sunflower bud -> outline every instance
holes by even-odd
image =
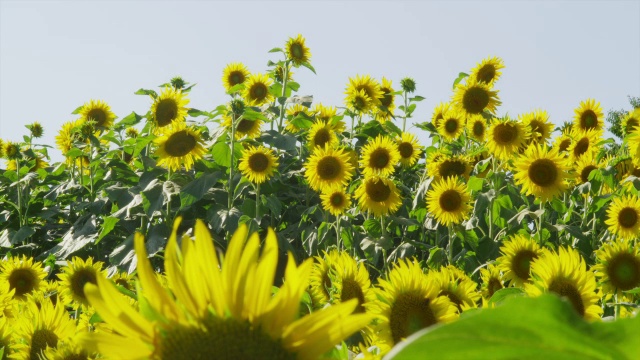
[[[38,122],[36,121],[31,124],[26,126],[30,131],[32,136],[35,138],[39,138],[43,136],[44,131],[42,125]]]
[[[170,80],[171,84],[176,90],[180,90],[184,88],[186,84],[186,83],[181,77],[177,76]]]
[[[5,142],[3,145],[3,151],[4,155],[7,159],[12,160],[16,159],[20,157],[20,149],[18,145],[18,144],[11,142]]]
[[[139,136],[139,132],[138,129],[131,127],[126,129],[126,136],[129,138],[136,138]]]
[[[245,102],[239,99],[233,99],[229,104],[229,110],[237,117],[241,116],[244,112],[245,106]]]
[[[412,79],[408,77],[404,78],[400,81],[401,85],[401,87],[405,92],[409,93],[413,93],[416,89],[416,82]]]

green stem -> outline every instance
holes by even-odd
[[[283,99],[286,95],[286,90],[288,79],[289,63],[287,60],[284,65],[283,74],[283,82],[282,95]],[[279,121],[278,128],[279,132],[282,132],[283,121],[284,115],[284,109],[286,101],[282,101],[280,108]]]
[[[539,240],[538,241],[540,246],[543,246],[543,237],[542,226],[544,211],[544,201],[541,200],[539,209],[541,210],[538,220],[537,228]]]
[[[404,107],[403,124],[402,130],[403,134],[405,132],[407,116],[408,107],[407,98],[407,93],[405,90],[403,95],[404,101]]]
[[[22,205],[22,190],[21,188],[22,186],[20,182],[21,181],[20,174],[20,163],[18,158],[15,159],[17,177],[17,181],[16,186],[18,199],[17,203],[18,211],[19,224],[21,228],[23,226]]]
[[[173,222],[172,220],[171,205],[171,196],[170,193],[167,200],[166,209],[167,217],[167,221],[170,226],[172,226]],[[167,181],[170,181],[172,173],[171,170],[171,168],[168,169]]]
[[[260,183],[257,183],[256,186],[256,219],[259,223],[260,215]]]
[[[355,117],[353,116],[351,116],[351,128],[349,141],[349,145],[352,145],[352,141],[354,132],[355,131],[354,126]]]
[[[242,116],[237,119],[235,114],[232,114],[231,134],[230,139],[230,163],[229,170],[228,193],[228,210],[232,209],[233,197],[233,186],[232,186],[234,174],[234,163],[235,133],[237,124],[241,120]]]
[[[449,225],[451,226],[448,226],[448,235],[449,239],[448,246],[448,263],[453,266],[453,255],[454,235],[453,225]]]
[[[91,164],[92,160],[92,156],[93,148],[92,144],[90,143],[89,149],[89,153],[88,158],[89,164],[90,192],[90,201],[93,201],[94,197],[93,191],[94,185],[94,177],[93,168]]]
[[[341,216],[339,215],[337,216],[336,217],[336,234],[337,238],[336,238],[338,250],[341,251],[343,250],[343,244],[341,240],[340,218]]]
[[[385,217],[383,214],[380,219],[382,232],[382,236],[385,237],[387,236],[387,231],[385,221]]]

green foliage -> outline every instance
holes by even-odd
[[[610,132],[620,139],[624,139],[624,133],[622,127],[622,118],[627,114],[629,110],[619,109],[621,110],[609,110],[607,113],[606,120],[610,125],[608,129]],[[631,109],[640,108],[640,97],[628,96],[628,100],[631,107]]]

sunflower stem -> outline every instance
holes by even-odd
[[[343,244],[341,240],[340,218],[342,216],[338,215],[336,217],[336,227],[335,225],[336,231],[336,238],[338,250],[341,251],[343,250]]]
[[[281,97],[285,97],[286,93],[286,89],[288,80],[289,64],[289,60],[286,60],[285,63],[283,71],[283,84],[282,93]],[[280,105],[280,110],[278,127],[278,131],[282,133],[282,129],[284,114],[285,101],[283,100],[281,104]]]
[[[541,246],[543,246],[543,236],[542,227],[544,211],[544,201],[541,200],[539,206],[540,214],[538,218],[537,231],[538,232],[539,244]]]
[[[260,183],[257,183],[256,186],[256,219],[260,224]]]
[[[404,134],[406,127],[407,113],[408,109],[407,96],[407,91],[404,91],[403,97],[404,101],[404,105],[403,124],[402,131]]]
[[[448,263],[453,266],[453,254],[454,236],[454,232],[453,225],[449,225],[448,228],[448,236],[449,240],[448,245]]]
[[[230,163],[229,170],[228,193],[228,210],[232,209],[233,195],[233,189],[232,185],[234,173],[234,159],[235,137],[235,133],[237,124],[240,120],[236,118],[236,114],[232,113],[231,135],[230,138]]]
[[[94,200],[93,190],[94,184],[93,186],[94,178],[93,168],[91,164],[92,160],[92,156],[93,148],[92,144],[90,141],[89,148],[89,156],[88,154],[89,170],[90,190],[90,201]]]
[[[22,193],[20,181],[21,181],[20,176],[20,163],[18,158],[14,159],[16,166],[17,180],[16,185],[18,201],[17,202],[17,206],[19,222],[20,227],[24,226],[23,225],[22,206]]]
[[[614,303],[615,301],[614,310],[614,319],[616,319],[617,320],[620,316],[620,308],[621,306],[618,300],[618,296],[617,291],[616,292],[614,295]]]
[[[167,218],[167,222],[171,227],[173,223],[171,213],[171,194],[169,194],[168,197],[166,207]],[[172,172],[170,166],[168,170],[167,181],[170,181],[171,179]]]

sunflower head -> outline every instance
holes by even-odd
[[[81,127],[84,122],[82,119],[78,119],[74,121],[65,122],[59,132],[55,139],[56,145],[61,151],[64,155],[70,151],[75,145],[75,143],[81,141],[81,136],[79,132]]]
[[[369,278],[369,274],[364,263],[358,261],[350,256],[348,252],[341,252],[332,264],[332,270],[329,274],[331,281],[331,302],[335,304],[348,301],[352,299],[357,299],[358,303],[355,313],[363,313],[367,309],[376,298],[375,292],[371,285]]]
[[[453,102],[459,107],[465,116],[480,114],[485,111],[493,114],[501,103],[498,98],[498,91],[491,90],[490,86],[482,82],[472,81],[467,81],[466,83],[457,85],[453,98]]]
[[[464,220],[468,219],[472,208],[471,203],[471,196],[466,184],[461,183],[456,177],[447,177],[439,180],[434,184],[432,189],[428,191],[426,196],[427,204],[427,208],[429,212],[440,223],[446,226],[460,223]]]
[[[346,189],[339,187],[341,188],[333,188],[323,189],[322,193],[320,196],[322,203],[323,208],[330,213],[335,216],[340,216],[346,212],[351,206],[351,196],[344,190]]]
[[[206,151],[204,147],[199,131],[187,126],[185,122],[175,122],[172,126],[161,128],[159,136],[154,141],[157,147],[155,154],[159,157],[157,165],[163,167],[176,171],[181,169],[183,164],[186,170],[190,170],[196,160],[200,160]]]
[[[524,154],[518,157],[514,165],[516,170],[514,175],[515,183],[522,186],[522,192],[527,195],[533,195],[542,201],[547,201],[561,194],[568,187],[567,180],[569,177],[569,166],[565,158],[558,154],[555,148],[548,149],[546,145],[540,145],[532,144],[527,149]]]
[[[600,142],[602,134],[601,130],[590,130],[586,131],[573,132],[572,136],[573,140],[571,144],[568,149],[570,155],[570,159],[574,161],[578,161],[581,157],[590,153],[595,155],[599,151],[599,147],[598,143]]]
[[[621,125],[623,130],[625,134],[629,134],[633,132],[640,124],[640,107],[630,111],[623,117]]]
[[[489,128],[487,135],[488,141],[487,145],[491,153],[495,154],[499,158],[505,160],[509,159],[522,148],[523,148],[529,138],[530,134],[527,127],[519,121],[511,120],[510,118],[506,117],[502,119],[494,121]]]
[[[477,283],[473,280],[463,271],[452,265],[449,265],[437,271],[430,272],[428,276],[430,280],[436,282],[439,287],[439,296],[447,297],[455,306],[459,313],[471,308],[477,308],[481,295],[477,290]]]
[[[465,116],[463,112],[456,108],[450,108],[444,115],[437,128],[439,134],[449,141],[453,141],[457,139],[463,132],[465,128]]]
[[[528,140],[532,143],[546,143],[550,137],[553,130],[553,124],[548,122],[549,117],[546,111],[542,110],[536,110],[536,111],[524,114],[520,116],[520,120],[524,125],[530,129],[531,138]]]
[[[324,148],[325,146],[332,147],[336,146],[339,141],[335,132],[329,124],[323,121],[318,121],[312,125],[307,136],[308,143],[309,149],[314,149],[317,147]]]
[[[61,295],[67,304],[73,304],[74,309],[80,305],[89,306],[88,300],[84,291],[84,287],[86,283],[96,284],[98,276],[106,276],[106,272],[102,268],[103,262],[93,262],[93,258],[90,257],[85,261],[78,257],[74,257],[71,261],[67,261],[67,266],[63,267],[61,272],[58,276],[61,282]]]
[[[438,129],[441,122],[444,118],[445,114],[449,111],[450,108],[452,108],[451,104],[447,102],[440,102],[436,107],[433,112],[431,120],[432,123],[435,128]]]
[[[49,163],[43,159],[43,155],[37,154],[35,158],[27,158],[20,163],[21,166],[33,161],[33,165],[29,168],[29,172],[35,172],[40,169],[43,169],[49,166]],[[17,164],[16,160],[9,160],[6,166],[6,170],[10,170],[17,171]]]
[[[332,281],[330,275],[333,271],[341,253],[336,248],[328,252],[324,251],[323,257],[317,256],[314,257],[315,261],[312,268],[309,283],[309,291],[314,309],[320,309],[329,303],[331,294],[330,295],[330,290],[332,287]]]
[[[248,68],[242,63],[231,63],[226,66],[223,71],[222,80],[223,86],[228,93],[233,87],[237,85],[242,84],[246,81],[250,74]]]
[[[395,98],[394,94],[395,90],[393,89],[391,81],[383,77],[382,80],[382,85],[379,87],[382,92],[382,96],[380,99],[380,104],[378,108],[374,109],[374,118],[380,122],[383,123],[392,119],[393,117],[393,112],[395,108]]]
[[[285,78],[285,67],[279,64],[274,68],[273,72],[273,76],[276,82],[281,83],[283,83]],[[287,82],[292,81],[293,81],[293,75],[294,73],[291,68],[286,68],[286,76]]]
[[[470,163],[468,158],[462,155],[457,155],[449,156],[445,155],[438,157],[438,159],[430,162],[427,168],[428,175],[436,179],[445,179],[449,177],[463,178],[468,180],[470,175],[471,169]]]
[[[356,190],[356,196],[360,206],[363,211],[368,211],[377,217],[386,215],[390,213],[395,213],[402,203],[398,190],[393,180],[381,177],[372,176],[365,178]]]
[[[559,153],[563,154],[567,157],[570,146],[572,145],[573,139],[570,133],[571,132],[563,132],[555,139],[553,147],[557,149]]]
[[[474,81],[487,84],[491,86],[498,80],[501,74],[500,70],[504,68],[504,63],[502,59],[498,57],[489,57],[481,61],[471,72],[470,76],[470,80]]]
[[[419,144],[417,139],[415,135],[410,133],[403,132],[396,140],[397,148],[400,155],[400,162],[403,166],[407,167],[411,167],[416,164],[419,159],[422,152],[422,148]]]
[[[261,145],[257,147],[249,147],[245,150],[243,152],[240,162],[238,166],[243,175],[249,179],[252,183],[259,184],[266,182],[272,177],[279,164],[277,159],[272,150]]]
[[[289,38],[285,46],[285,50],[286,54],[288,60],[291,60],[293,64],[297,67],[304,63],[308,63],[311,58],[311,53],[309,48],[305,44],[305,39],[300,33],[294,38]]]
[[[26,126],[29,130],[31,134],[31,136],[35,138],[39,138],[43,136],[44,132],[44,130],[42,126],[39,122],[36,121]]]
[[[47,274],[44,271],[40,262],[36,262],[33,258],[24,256],[20,257],[16,256],[10,258],[4,262],[0,274],[0,281],[8,283],[10,291],[14,291],[13,297],[19,299],[24,299],[30,294],[39,291],[44,282],[43,281]]]
[[[494,264],[490,264],[485,268],[480,269],[480,274],[482,282],[481,288],[482,298],[484,306],[486,306],[493,295],[496,292],[501,289],[504,288],[503,277],[499,268],[499,267]]]
[[[617,197],[612,200],[607,211],[607,219],[605,222],[609,227],[609,231],[622,239],[636,239],[640,233],[640,198],[635,195],[627,195],[625,196]]]
[[[398,163],[401,157],[397,147],[389,137],[382,135],[378,135],[375,139],[371,140],[363,147],[360,162],[360,166],[365,177],[370,176],[380,176],[387,177],[394,173],[396,164]]]
[[[113,124],[113,122],[116,117],[107,103],[102,100],[91,100],[84,104],[80,110],[79,114],[84,122],[93,121],[96,128],[101,130],[110,128]]]
[[[504,242],[500,248],[501,256],[496,260],[497,266],[503,274],[503,280],[508,281],[510,286],[521,287],[530,280],[530,271],[531,263],[541,255],[541,248],[531,237],[522,235],[514,235],[509,240]]]
[[[603,244],[601,248],[596,251],[596,265],[592,268],[601,285],[603,290],[608,296],[616,294],[621,297],[623,292],[640,287],[640,254],[637,246],[634,246],[633,242],[618,239]]]
[[[354,168],[350,162],[348,154],[342,149],[335,149],[327,146],[324,148],[316,147],[307,162],[306,167],[305,176],[309,183],[311,188],[317,191],[327,188],[338,186],[346,186],[354,173]]]
[[[261,106],[265,104],[270,103],[274,100],[274,96],[270,93],[270,87],[273,83],[273,81],[267,74],[250,74],[245,82],[245,88],[243,92],[243,97],[246,103],[250,106]]]
[[[159,96],[155,98],[151,108],[151,119],[156,127],[159,128],[165,127],[175,122],[184,122],[187,115],[188,108],[186,106],[190,100],[183,94],[181,90],[176,90],[174,87],[166,86]]]
[[[573,126],[574,131],[579,132],[583,132],[591,130],[599,131],[603,129],[604,125],[604,121],[602,109],[599,102],[597,102],[593,99],[588,99],[581,102],[579,107],[575,110],[575,114]]]
[[[588,182],[589,182],[589,176],[592,171],[599,169],[599,165],[594,158],[593,154],[589,153],[588,155],[582,157],[576,162],[575,167],[576,179],[578,184],[582,184]]]
[[[14,160],[20,158],[21,156],[20,146],[16,143],[8,141],[5,141],[2,145],[2,152],[5,158],[9,159],[10,160]]]
[[[381,105],[381,99],[384,95],[379,83],[368,75],[362,76],[358,75],[354,78],[349,78],[349,83],[345,92],[347,96],[345,102],[348,108],[357,112],[363,113],[367,113],[376,109]]]
[[[250,119],[239,118],[240,121],[236,120],[235,129],[235,139],[240,140],[245,137],[252,139],[259,137],[261,133],[262,121],[261,119],[249,120]],[[233,122],[233,115],[223,115],[222,120],[223,118],[222,125],[228,129],[231,129]]]
[[[404,92],[411,93],[415,92],[416,88],[416,84],[415,80],[409,77],[406,77],[400,80],[401,87]]]
[[[481,143],[485,142],[487,130],[487,121],[480,115],[471,115],[467,120],[467,132],[470,137]]]

